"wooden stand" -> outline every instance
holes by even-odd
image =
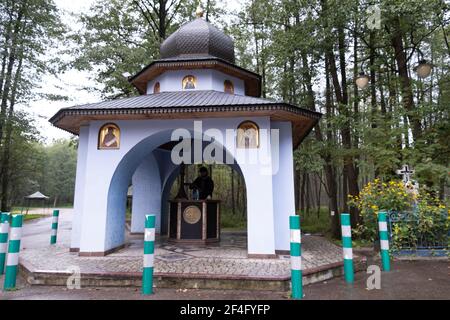
[[[212,243],[220,241],[220,200],[189,200],[182,199],[178,200],[173,200],[169,201],[168,241],[181,243],[204,244]]]

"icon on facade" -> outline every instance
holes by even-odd
[[[225,93],[234,94],[234,87],[233,83],[229,80],[225,80],[224,83],[224,91]]]
[[[120,130],[118,126],[114,124],[106,124],[100,129],[99,136],[99,149],[118,149],[120,146]]]
[[[184,78],[182,82],[183,89],[188,90],[192,89],[196,89],[196,78],[194,76],[190,75],[189,75],[185,77]]]
[[[160,84],[158,81],[154,86],[154,88],[153,93],[156,94],[156,93],[160,93]]]
[[[259,128],[255,122],[249,121],[244,121],[238,126],[237,139],[237,148],[243,148],[247,149],[254,148],[259,148]]]

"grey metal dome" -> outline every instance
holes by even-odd
[[[162,59],[196,57],[204,57],[211,56],[223,59],[231,63],[235,63],[234,44],[232,39],[220,30],[208,22],[201,18],[198,18],[183,25],[175,32],[171,35],[161,44],[160,53]]]

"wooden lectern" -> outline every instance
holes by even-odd
[[[197,200],[177,199],[169,201],[169,217],[168,240],[174,242],[200,244],[206,244],[220,241],[220,200]]]
[[[183,162],[180,167],[180,187],[175,200],[169,200],[169,207],[168,232],[168,240],[174,242],[180,242],[198,244],[206,244],[220,241],[220,201],[208,199],[206,200],[189,200],[184,188],[185,184],[185,165]]]

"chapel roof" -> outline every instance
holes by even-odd
[[[202,18],[202,12],[197,18],[184,24],[167,38],[160,46],[160,58],[155,60],[127,80],[143,95],[147,93],[147,84],[164,72],[171,70],[194,69],[214,69],[226,74],[244,80],[245,94],[257,97],[261,95],[261,76],[249,70],[235,65],[235,59],[234,42],[232,38],[206,20]]]
[[[93,120],[124,120],[177,118],[226,117],[247,116],[247,117],[268,116],[273,120],[292,121],[297,141],[294,142],[300,143],[303,139],[320,119],[321,114],[292,105],[284,102],[261,98],[232,94],[210,90],[197,90],[193,91],[186,91],[164,92],[133,97],[75,106],[61,109],[49,120],[54,126],[75,134],[79,134],[79,128],[83,123]]]
[[[79,134],[80,126],[85,125],[94,120],[108,121],[153,119],[182,119],[243,117],[247,118],[258,117],[268,117],[274,121],[288,121],[292,123],[293,139],[294,147],[298,146],[320,119],[321,114],[292,105],[284,102],[261,98],[261,76],[253,72],[235,65],[234,44],[231,38],[208,22],[200,17],[183,25],[163,42],[161,46],[161,59],[154,61],[128,80],[140,91],[141,96],[105,101],[96,103],[80,105],[61,109],[49,120],[54,126],[74,134]],[[165,91],[154,94],[147,94],[147,85],[149,81],[170,70],[213,69],[243,80],[245,95],[232,94],[211,90],[199,90]]]
[[[200,17],[183,25],[166,39],[161,45],[160,52],[161,59],[168,59],[192,57],[202,57],[207,56],[219,58],[231,63],[235,63],[234,43],[232,39],[222,31]]]

